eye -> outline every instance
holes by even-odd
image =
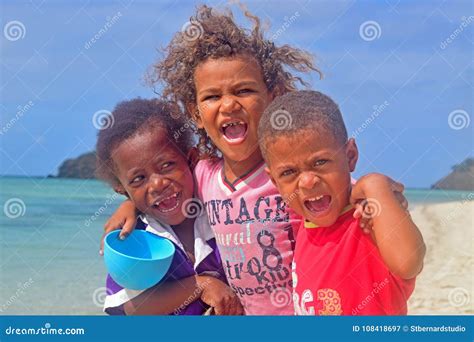
[[[166,170],[170,169],[175,163],[175,162],[170,161],[168,162],[163,163],[161,169]]]
[[[254,90],[247,88],[245,88],[240,90],[236,93],[240,94],[253,93],[254,91]]]
[[[128,183],[131,185],[138,185],[142,180],[143,182],[144,177],[145,176],[140,175],[135,177]]]
[[[209,95],[205,96],[202,100],[202,101],[215,100],[216,100],[220,97],[217,95]]]
[[[324,165],[329,161],[325,159],[319,159],[315,161],[314,166],[320,166]]]
[[[290,169],[286,169],[288,170],[283,170],[285,171],[281,172],[280,177],[286,177],[292,175],[294,172],[294,170]]]

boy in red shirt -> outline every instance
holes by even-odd
[[[392,190],[403,187],[402,185],[381,174],[367,174],[352,185],[350,174],[355,168],[358,157],[358,150],[353,138],[348,139],[347,132],[338,106],[326,95],[313,91],[299,91],[286,94],[274,100],[267,108],[261,118],[258,133],[261,150],[268,167],[267,172],[289,206],[306,219],[298,231],[293,268],[294,303],[296,314],[313,315],[407,315],[407,301],[414,289],[415,278],[422,269],[425,247],[421,234],[408,213],[399,203]],[[371,235],[365,235],[359,227],[359,221],[361,216],[373,218],[374,227]]]

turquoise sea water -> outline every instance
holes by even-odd
[[[0,177],[0,202],[2,206],[2,213],[0,219],[0,314],[102,314],[102,307],[105,291],[104,287],[105,271],[102,258],[98,254],[99,243],[104,222],[116,208],[122,199],[103,184],[94,180],[78,180],[31,178]],[[469,192],[414,189],[408,189],[405,193],[411,205],[462,200],[467,198]]]

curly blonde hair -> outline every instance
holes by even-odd
[[[241,6],[246,17],[254,24],[251,31],[237,25],[230,10],[219,12],[212,8],[205,5],[197,7],[196,12],[185,25],[181,31],[176,33],[169,44],[164,50],[165,57],[154,64],[148,75],[149,82],[154,86],[161,84],[163,88],[161,95],[168,100],[176,102],[182,107],[190,118],[194,119],[196,114],[186,111],[189,103],[196,103],[196,91],[194,81],[194,71],[199,64],[206,60],[245,54],[255,58],[261,67],[263,79],[269,91],[273,91],[277,95],[282,95],[288,92],[296,90],[298,82],[305,87],[309,85],[301,78],[294,75],[286,69],[288,67],[300,72],[316,71],[322,78],[322,74],[314,64],[312,55],[307,52],[287,45],[277,46],[270,40],[264,38],[264,31],[259,18]],[[199,136],[198,145],[201,159],[217,157],[218,151],[203,129],[196,129]]]

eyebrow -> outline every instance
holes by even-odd
[[[127,177],[132,177],[137,173],[143,169],[143,167],[141,166],[139,167],[135,167],[131,169],[127,172]],[[160,155],[155,156],[157,157],[152,161],[155,163],[159,163],[165,160],[167,158],[163,158],[164,153]]]
[[[315,152],[309,156],[309,157],[305,163],[305,164],[310,163],[312,163],[314,159],[330,154],[327,150],[321,150],[317,152]],[[295,166],[292,164],[284,164],[275,168],[278,171],[284,170],[289,168],[293,168]]]
[[[244,86],[257,86],[257,82],[249,80],[245,80],[243,81],[239,81],[235,84],[231,84],[232,88],[238,88]],[[204,93],[208,93],[215,92],[219,90],[219,88],[215,87],[208,87],[198,92],[198,95],[202,95]]]
[[[289,168],[293,168],[295,166],[291,164],[283,164],[283,165],[276,167],[276,168],[277,171],[281,171]]]

